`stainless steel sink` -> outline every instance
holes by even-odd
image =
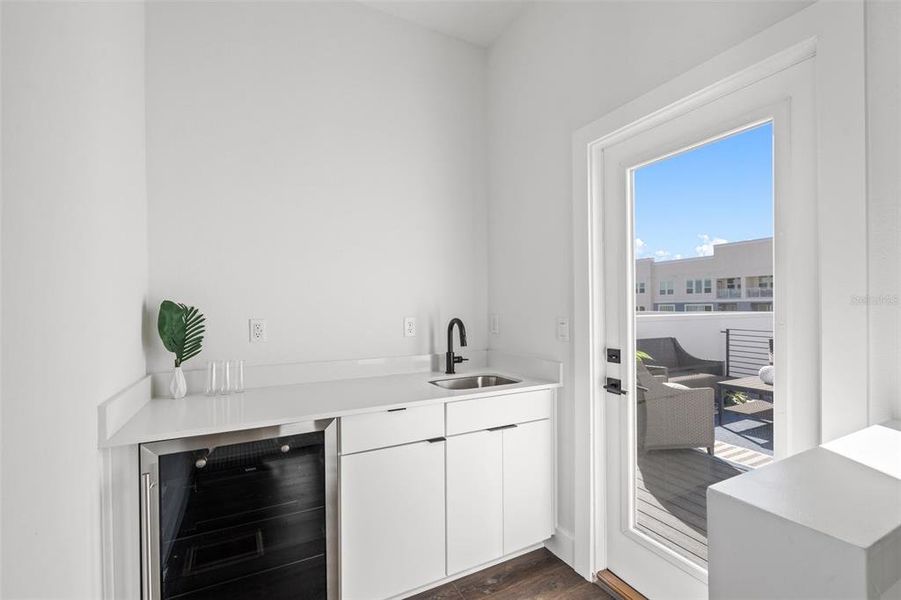
[[[447,389],[457,390],[468,389],[483,388],[520,383],[520,380],[512,379],[497,375],[476,375],[471,376],[433,380],[429,382],[432,384]]]

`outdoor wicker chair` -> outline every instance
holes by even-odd
[[[645,450],[677,449],[688,448],[706,448],[709,454],[713,455],[715,441],[714,421],[715,405],[713,388],[689,388],[685,386],[666,382],[663,376],[653,376],[641,361],[637,361],[637,392],[639,423],[639,434]]]
[[[717,376],[724,375],[724,361],[702,359],[689,354],[681,345],[675,337],[662,337],[660,338],[643,338],[637,340],[637,350],[644,352],[651,356],[650,365],[665,367],[670,380],[678,377],[704,373]]]

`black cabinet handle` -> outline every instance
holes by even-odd
[[[489,428],[486,430],[490,432],[509,429],[515,428],[518,426],[515,424],[508,424],[510,425],[506,425],[495,427]]]
[[[426,440],[429,444],[436,443],[445,442],[447,438],[443,437],[435,437],[437,438],[433,438]]]
[[[403,407],[400,408],[388,409],[387,412],[395,412],[404,411],[408,409],[404,407]]]

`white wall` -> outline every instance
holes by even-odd
[[[773,312],[697,312],[693,313],[657,314],[636,314],[636,338],[675,337],[687,352],[699,358],[724,361],[726,357],[726,341],[723,332],[726,328],[739,329],[748,329],[774,332]]]
[[[486,325],[484,51],[354,3],[196,3],[150,3],[147,8],[147,135],[150,260],[150,309],[144,325],[151,372],[172,367],[155,334],[156,307],[164,297],[197,305],[207,316],[206,350],[192,365],[199,369],[208,359],[240,357],[253,364],[419,354],[444,350],[446,323],[455,315],[466,321],[472,348],[484,348]],[[252,317],[268,319],[268,344],[249,344],[247,320]],[[403,338],[403,317],[418,316],[418,337]]]
[[[139,327],[147,277],[144,159],[144,10],[141,4],[2,3],[2,278],[2,442],[2,591],[3,598],[97,598],[100,594],[97,404],[144,374],[144,355]]]
[[[571,344],[555,341],[555,316],[573,314],[571,218],[572,179],[571,136],[575,130],[804,7],[806,3],[782,2],[630,2],[535,4],[491,49],[488,68],[489,124],[489,313],[499,313],[502,332],[488,342],[492,349],[546,356],[567,362],[567,380],[571,380]],[[562,393],[559,408],[559,526],[570,533],[573,527],[573,446],[573,406],[569,388]]]
[[[870,421],[876,424],[892,417],[901,418],[901,324],[899,295],[901,291],[901,192],[901,79],[901,3],[891,0],[868,0],[866,8],[867,62],[868,164],[869,281]]]

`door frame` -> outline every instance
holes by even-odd
[[[820,347],[818,356],[820,397],[819,441],[827,441],[869,425],[867,377],[847,378],[844,373],[867,373],[867,304],[852,304],[850,297],[868,290],[866,244],[830,244],[830,240],[866,240],[865,38],[863,2],[827,2],[821,1],[770,27],[737,46],[576,131],[573,137],[573,194],[574,328],[573,335],[575,438],[575,513],[574,568],[584,577],[594,580],[598,571],[606,568],[606,469],[605,402],[600,385],[605,373],[604,352],[603,283],[598,274],[604,258],[600,218],[604,189],[593,168],[604,147],[692,110],[710,101],[807,59],[814,59],[817,143],[817,216],[820,297],[811,301],[819,313]]]

